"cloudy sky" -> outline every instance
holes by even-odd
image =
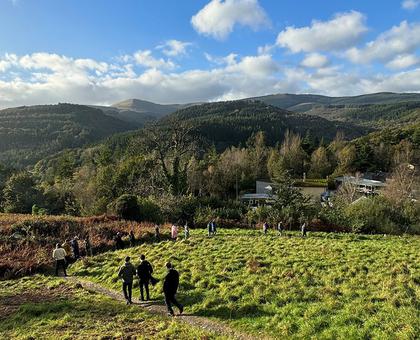
[[[336,1],[312,0],[81,0],[0,0],[0,107],[63,102],[94,104],[109,104],[129,98],[137,98],[162,103],[178,103],[232,99],[275,93],[313,93],[329,95],[353,95],[383,91],[406,92],[420,92],[420,0],[346,0]]]

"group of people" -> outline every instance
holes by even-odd
[[[81,254],[79,242],[79,237],[75,235],[70,241],[66,239],[63,244],[57,243],[52,255],[55,262],[55,275],[58,276],[59,271],[61,268],[65,276],[67,276],[67,269],[70,264],[80,258]],[[89,235],[86,235],[84,239],[82,240],[84,245],[85,251],[85,256],[93,256],[93,253]]]
[[[179,232],[179,228],[178,224],[174,223],[173,223],[171,227],[171,239],[175,242],[178,237]],[[190,236],[190,229],[188,223],[189,222],[186,222],[183,228],[184,232],[184,239],[188,239]]]
[[[279,221],[276,227],[277,233],[278,231],[279,236],[282,236],[284,231],[285,231],[283,224],[283,222]],[[305,221],[301,226],[301,235],[302,237],[306,237],[307,235],[307,225]],[[263,225],[263,232],[265,235],[268,234],[268,231],[270,227],[268,223],[269,222],[264,222]]]
[[[149,289],[149,284],[155,285],[160,280],[158,280],[152,276],[153,268],[149,261],[147,261],[145,255],[140,255],[140,263],[136,268],[131,262],[131,257],[125,257],[125,262],[119,269],[118,276],[122,281],[122,289],[127,305],[132,304],[132,291],[134,278],[137,276],[139,281],[140,295],[139,300],[144,301],[150,300]],[[179,272],[174,268],[170,262],[166,262],[167,273],[164,279],[163,290],[165,301],[169,315],[174,316],[174,312],[172,305],[177,306],[181,315],[183,311],[183,306],[177,301],[176,296],[179,284]]]

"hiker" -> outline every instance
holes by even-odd
[[[189,225],[188,227],[188,222],[186,222],[184,228],[184,236],[185,240],[189,238],[190,234]]]
[[[73,254],[74,259],[77,260],[79,257],[80,259],[80,251],[78,241],[78,237],[76,236],[72,239],[71,244],[71,246]]]
[[[125,264],[121,266],[118,273],[118,277],[123,280],[122,281],[122,287],[124,295],[127,305],[132,304],[132,293],[133,279],[136,272],[135,268],[134,267],[131,263],[130,261],[130,257],[127,256],[125,259]]]
[[[158,243],[160,240],[160,232],[159,225],[155,225],[155,238]]]
[[[304,222],[301,227],[301,237],[306,237],[307,235],[307,231],[306,222]]]
[[[71,251],[72,253],[70,242],[69,244],[68,240],[67,238],[61,246],[65,251],[66,253],[65,259],[66,261],[66,267],[67,269],[70,264],[71,256],[70,258]]]
[[[176,240],[178,236],[178,226],[174,223],[171,228],[171,236],[172,240],[176,241]]]
[[[152,266],[146,259],[144,254],[143,253],[140,257],[141,261],[137,268],[137,275],[139,279],[140,295],[140,296],[139,300],[144,301],[144,288],[146,292],[146,300],[150,300],[149,289],[149,283],[152,277],[153,270]]]
[[[84,243],[86,252],[86,256],[93,256],[92,248],[91,245],[89,235],[86,235],[85,240],[84,238]]]
[[[216,235],[216,222],[214,218],[212,221],[212,234],[215,235]]]
[[[124,249],[124,243],[122,239],[122,236],[120,232],[117,232],[117,233],[114,240],[115,240],[115,248],[116,250],[120,250]]]
[[[212,221],[209,221],[207,225],[208,231],[208,236],[210,237],[212,234],[213,229],[212,225]]]
[[[53,258],[55,261],[55,275],[58,276],[58,271],[60,267],[61,267],[64,273],[64,276],[67,276],[66,269],[66,262],[65,258],[67,254],[66,253],[66,252],[61,246],[58,242],[56,245],[56,247],[53,252]]]
[[[279,236],[282,236],[283,230],[283,225],[281,221],[279,222],[278,222],[277,226],[277,230],[279,234]]]
[[[265,236],[268,232],[268,227],[269,227],[267,222],[264,222],[263,227],[263,232]]]
[[[129,237],[130,247],[134,247],[136,244],[136,240],[133,230],[131,230],[129,234]]]
[[[175,270],[169,261],[166,265],[167,270],[167,274],[164,280],[163,289],[164,294],[165,298],[165,303],[167,307],[169,316],[174,316],[174,312],[172,308],[172,304],[176,306],[179,310],[181,315],[183,311],[183,306],[177,301],[175,297],[179,284],[179,274],[177,270]]]

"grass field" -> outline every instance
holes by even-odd
[[[120,289],[120,283],[115,275],[126,254],[136,258],[144,252],[155,267],[156,277],[161,278],[165,275],[164,264],[168,259],[172,261],[181,274],[180,300],[187,305],[186,312],[208,317],[227,323],[236,328],[251,334],[266,334],[278,338],[357,339],[415,339],[420,333],[420,238],[415,236],[401,237],[314,233],[304,240],[296,234],[280,237],[274,234],[266,236],[251,230],[223,230],[215,237],[210,239],[205,236],[203,230],[194,230],[190,239],[175,242],[167,241],[114,252],[105,253],[73,266],[72,273],[111,288]],[[161,298],[161,285],[152,289],[152,298]]]
[[[128,307],[121,303],[105,296],[85,291],[59,279],[41,276],[35,276],[16,280],[0,281],[0,339],[7,339],[105,339],[127,339],[131,338],[148,339],[185,339],[189,338],[200,339],[212,339],[218,337],[185,324],[150,314],[135,306]]]

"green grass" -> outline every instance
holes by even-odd
[[[215,238],[208,239],[202,230],[194,230],[189,240],[173,242],[168,241],[115,252],[104,253],[84,263],[77,264],[73,269],[74,274],[119,290],[120,286],[116,273],[126,254],[136,258],[143,252],[154,265],[156,277],[161,278],[165,275],[164,263],[168,260],[172,261],[181,274],[180,300],[187,305],[186,312],[204,316],[228,323],[240,330],[254,334],[266,334],[281,338],[356,339],[368,338],[383,339],[414,339],[420,332],[419,309],[420,285],[420,238],[413,236],[408,237],[370,236],[342,234],[311,233],[307,239],[302,239],[293,234],[288,237],[279,237],[274,234],[263,237],[258,231],[244,230],[221,230]],[[152,298],[162,298],[161,285],[152,289]]]
[[[7,339],[82,339],[100,338],[104,339],[121,338],[158,339],[219,338],[206,332],[192,327],[186,324],[174,321],[168,318],[152,315],[136,306],[127,306],[122,303],[105,296],[85,291],[59,279],[41,276],[36,276],[16,280],[0,281],[0,339]]]

